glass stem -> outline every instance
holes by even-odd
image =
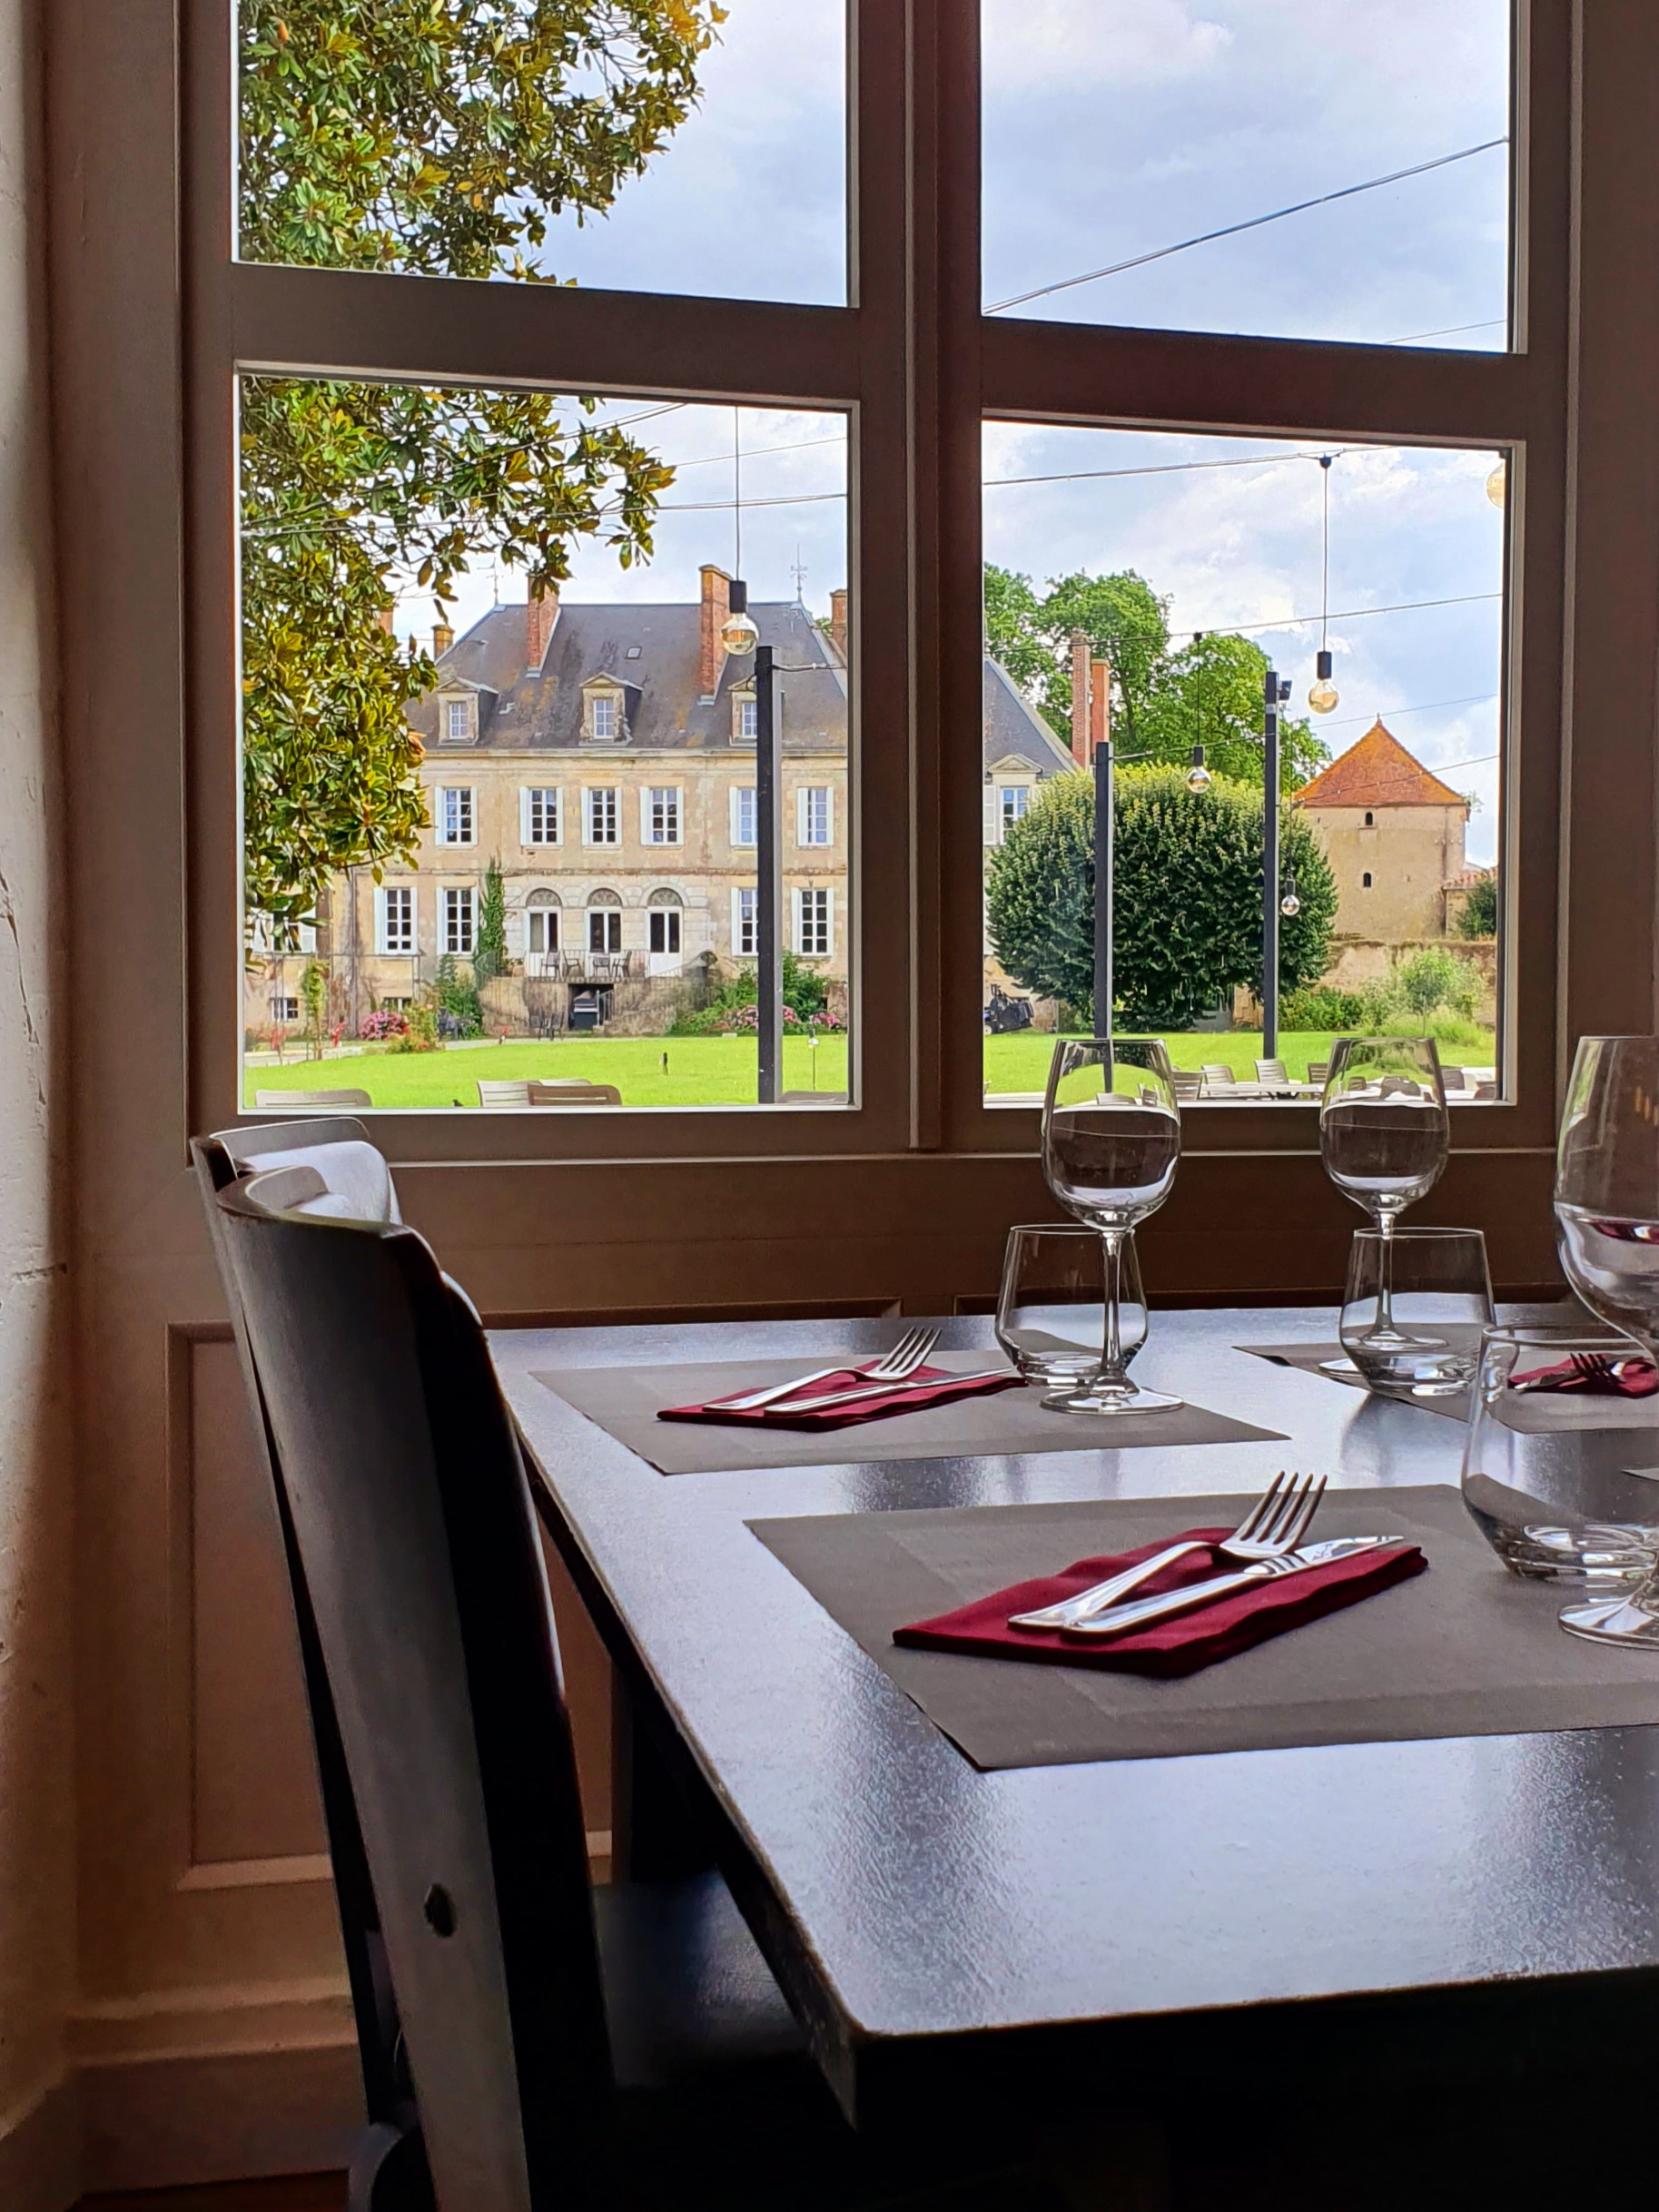
[[[1385,1210],[1379,1215],[1380,1245],[1378,1261],[1378,1331],[1393,1333],[1395,1325],[1392,1311],[1392,1246],[1397,1217],[1392,1210]]]
[[[1130,1387],[1121,1350],[1121,1255],[1125,1231],[1121,1229],[1107,1229],[1101,1231],[1104,1255],[1104,1324],[1101,1370],[1097,1384]]]

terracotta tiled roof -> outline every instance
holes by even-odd
[[[1362,808],[1466,805],[1466,800],[1430,773],[1390,733],[1378,717],[1366,735],[1294,795],[1301,805],[1316,808]]]

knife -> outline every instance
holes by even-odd
[[[932,1387],[942,1389],[949,1386],[993,1378],[1017,1379],[1012,1369],[1002,1368],[963,1373],[950,1373],[937,1376],[894,1380],[799,1399],[790,1398],[774,1403],[765,1410],[771,1415],[812,1412],[854,1403],[860,1400],[895,1395],[909,1389]]]
[[[1329,1539],[1304,1547],[1279,1559],[1260,1562],[1222,1576],[1212,1577],[1170,1593],[1129,1602],[1062,1631],[1068,1635],[1095,1638],[1111,1636],[1191,1609],[1200,1608],[1229,1594],[1259,1583],[1304,1572],[1378,1548],[1399,1545],[1409,1540],[1387,1536]]]

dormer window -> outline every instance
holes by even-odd
[[[756,698],[752,686],[737,688],[732,692],[732,718],[731,741],[735,744],[754,745],[757,742],[758,726],[758,710]]]
[[[441,737],[445,743],[472,743],[476,736],[477,699],[469,696],[445,698],[441,703]]]
[[[623,695],[619,687],[607,683],[586,686],[584,693],[584,736],[589,742],[612,743],[622,741],[626,734]]]

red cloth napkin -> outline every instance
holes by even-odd
[[[946,1369],[924,1366],[884,1394],[815,1413],[802,1402],[794,1412],[781,1413],[769,1407],[742,1412],[716,1405],[691,1405],[658,1410],[657,1417],[667,1420],[814,1431],[827,1431],[1023,1386],[1017,1373],[969,1380]],[[829,1396],[868,1381],[855,1369],[843,1369],[811,1385],[797,1394],[797,1402]]]
[[[1616,1373],[1586,1372],[1571,1359],[1514,1377],[1510,1387],[1550,1394],[1564,1393],[1589,1396],[1641,1398],[1659,1393],[1659,1369],[1643,1358],[1619,1356]]]
[[[1196,1528],[1121,1555],[1081,1559],[1058,1574],[1001,1590],[946,1615],[911,1624],[894,1632],[896,1644],[976,1655],[1122,1671],[1168,1677],[1183,1676],[1424,1572],[1427,1563],[1420,1548],[1408,1545],[1358,1555],[1291,1576],[1270,1580],[1128,1634],[1093,1642],[1055,1631],[1011,1628],[1008,1616],[1061,1602],[1180,1541],[1219,1545],[1232,1532],[1225,1528]],[[1206,1550],[1190,1555],[1131,1593],[1133,1597],[1163,1594],[1227,1569]]]

